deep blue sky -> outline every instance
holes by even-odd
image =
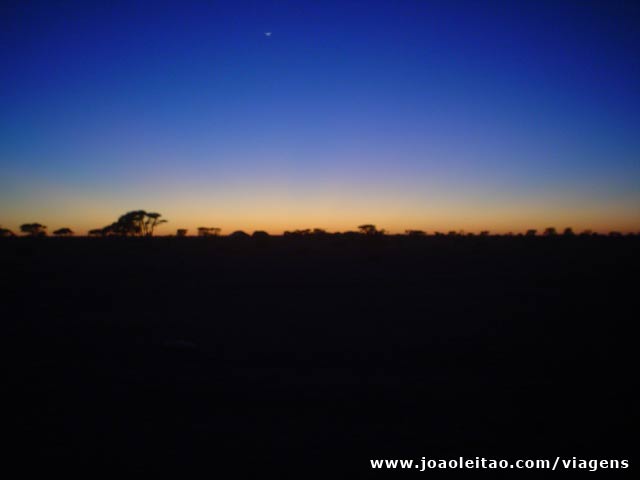
[[[159,211],[171,220],[164,230],[202,225],[280,231],[284,228],[322,227],[340,231],[367,222],[399,232],[406,228],[514,231],[545,226],[631,230],[640,230],[640,2],[533,1],[529,2],[396,1],[280,2],[262,0],[254,2],[104,2],[4,1],[0,11],[0,225],[15,229],[20,223],[38,221],[54,228],[67,225],[80,231],[109,223],[124,211],[140,208]]]

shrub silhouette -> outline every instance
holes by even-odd
[[[0,227],[0,237],[13,237],[16,235],[9,229],[8,229]]]
[[[59,236],[66,237],[74,235],[74,232],[69,228],[66,227],[55,230],[53,233],[54,235]]]
[[[290,231],[286,231],[282,234],[285,236],[307,236],[312,234],[312,233],[311,229],[296,229],[298,230]]]
[[[563,234],[566,237],[570,237],[575,236],[575,233],[574,233],[572,228],[570,227],[568,227],[564,229]]]
[[[526,231],[525,236],[530,237],[535,237],[537,233],[537,230],[535,229],[530,229]]]
[[[177,229],[176,234],[177,237],[186,237],[188,230],[186,229]]]
[[[229,237],[233,239],[247,239],[251,237],[245,232],[240,230],[236,231],[235,231],[230,234]]]
[[[31,223],[27,224],[20,225],[20,231],[32,237],[42,237],[46,236],[46,229],[47,227],[38,223]]]
[[[408,236],[413,237],[423,237],[427,234],[422,230],[405,230],[405,234]]]
[[[198,227],[197,232],[198,230],[198,236],[202,237],[206,237],[219,236],[221,229],[216,227]]]
[[[544,230],[543,235],[547,237],[552,237],[557,236],[557,232],[555,228],[553,227],[549,227]]]

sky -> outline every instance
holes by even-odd
[[[0,225],[18,232],[21,223],[39,222],[53,229],[67,226],[79,233],[111,223],[128,210],[159,211],[169,222],[158,229],[159,234],[173,234],[177,228],[220,227],[223,232],[265,230],[275,234],[299,228],[322,228],[332,231],[352,230],[367,222],[396,233],[406,229],[514,232],[547,227],[640,232],[640,3],[619,1],[349,1],[81,1],[40,1],[4,0],[0,10]]]

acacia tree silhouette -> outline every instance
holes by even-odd
[[[143,230],[145,231],[145,235],[152,236],[155,228],[159,225],[168,222],[164,219],[160,219],[161,213],[151,212],[146,214],[146,219],[143,226]]]
[[[137,210],[128,212],[120,216],[117,221],[101,229],[96,229],[89,232],[90,235],[97,235],[108,236],[112,235],[125,237],[132,236],[153,236],[154,229],[159,225],[168,221],[164,219],[160,219],[161,214],[153,212],[149,213],[143,210]]]
[[[47,227],[38,223],[31,223],[27,224],[20,225],[20,231],[32,237],[41,237],[46,236],[46,229]]]

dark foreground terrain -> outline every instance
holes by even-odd
[[[394,472],[371,472],[370,458],[554,458],[558,455],[591,458],[633,458],[637,448],[637,338],[639,238],[277,238],[238,241],[226,238],[70,239],[7,239],[0,242],[3,345],[8,357],[4,384],[12,451],[5,458],[21,460],[24,469],[99,471],[119,466],[124,471],[199,470],[205,478],[218,478],[223,468],[237,470],[220,478],[258,478],[271,472],[302,478],[327,474],[324,478],[384,476]]]

